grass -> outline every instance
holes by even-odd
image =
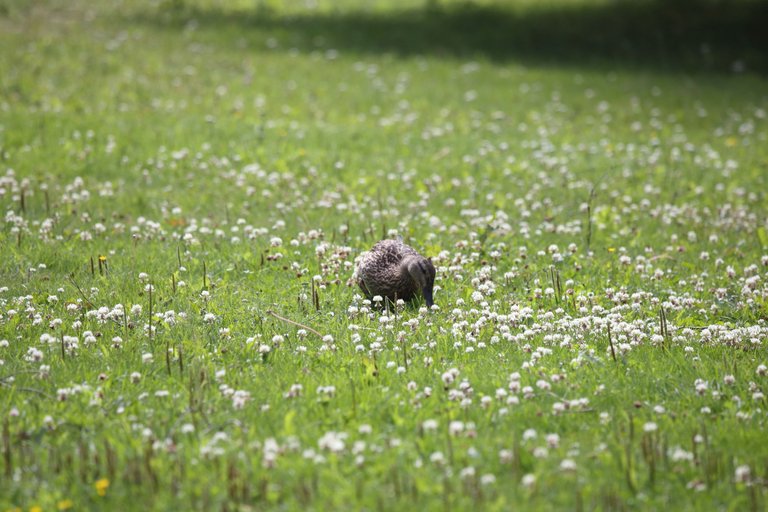
[[[117,3],[0,1],[0,204],[4,214],[0,238],[0,510],[169,509],[237,510],[286,509],[628,509],[760,510],[766,507],[765,411],[768,268],[765,177],[768,165],[764,6],[759,3],[676,2],[424,3],[419,1],[305,2],[124,1]],[[432,258],[439,270],[434,312],[417,303],[382,312],[367,304],[352,281],[355,258],[382,237],[400,236]]]

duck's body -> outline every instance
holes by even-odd
[[[378,295],[393,302],[399,299],[406,301],[410,300],[421,293],[424,297],[428,307],[432,307],[432,295],[435,273],[435,269],[430,260],[422,256],[414,249],[398,240],[382,240],[374,245],[370,251],[364,255],[357,268],[357,281],[359,286],[368,298],[372,298]]]

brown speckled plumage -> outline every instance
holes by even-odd
[[[357,268],[357,282],[361,289],[369,299],[377,295],[388,298],[391,302],[397,299],[409,300],[419,294],[423,294],[428,306],[432,306],[432,291],[435,274],[435,270],[430,260],[422,256],[411,247],[397,240],[382,240],[374,245],[368,253],[364,255]]]

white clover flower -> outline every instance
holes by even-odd
[[[751,469],[749,465],[741,465],[736,467],[734,475],[734,480],[739,483],[750,483],[751,479]]]
[[[536,481],[536,479],[535,475],[529,473],[529,474],[524,475],[521,480],[521,484],[525,487],[527,488],[531,488],[535,485]]]
[[[709,387],[707,382],[701,379],[696,379],[695,383],[694,384],[696,392],[699,395],[704,395],[707,391]]]
[[[679,447],[676,447],[671,450],[670,457],[674,462],[683,461],[693,461],[694,457],[693,453],[687,451]]]
[[[488,474],[483,474],[480,479],[480,481],[481,485],[485,486],[489,486],[495,484],[496,480],[497,480],[495,475],[490,473],[486,473]]]
[[[514,460],[514,453],[512,450],[506,449],[501,449],[499,452],[499,458],[501,463],[504,464],[509,464],[513,462]]]
[[[450,422],[448,430],[450,435],[455,436],[459,435],[460,433],[464,431],[465,426],[463,422],[454,420]]]
[[[237,410],[243,409],[246,403],[251,397],[249,392],[241,390],[236,390],[232,395],[232,400],[233,408]]]
[[[437,420],[433,419],[426,419],[422,424],[422,429],[426,432],[432,432],[436,430],[438,426],[438,424]]]
[[[331,431],[324,434],[318,441],[318,447],[322,450],[326,450],[335,453],[342,452],[345,448],[346,433],[338,433],[334,431]]]
[[[438,451],[434,452],[430,455],[430,461],[435,464],[438,465],[443,465],[446,461],[445,457],[442,452]]]

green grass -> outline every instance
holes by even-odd
[[[766,506],[766,407],[768,318],[768,120],[765,7],[759,2],[566,2],[428,2],[403,0],[290,2],[148,1],[97,2],[0,0],[0,341],[0,509],[392,510],[553,510],[763,510]],[[416,302],[393,313],[369,309],[352,280],[355,258],[380,238],[398,235],[433,259],[439,271],[433,312]]]

